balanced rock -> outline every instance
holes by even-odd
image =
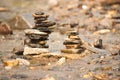
[[[31,29],[27,29],[26,28],[25,33],[27,37],[25,41],[25,45],[29,46],[24,48],[24,53],[23,54],[25,55],[30,54],[28,55],[35,54],[48,53],[48,49],[46,49],[50,46],[47,45],[47,42],[49,35],[52,31],[53,28],[55,28],[51,26],[55,25],[55,22],[49,21],[48,19],[49,15],[48,15],[43,12],[39,11],[40,12],[37,12],[33,14],[32,15],[34,19],[34,23],[35,23],[33,28]]]
[[[66,49],[62,49],[61,52],[66,53],[80,53],[84,51],[86,49],[82,47],[82,43],[83,45],[82,41],[78,35],[79,33],[76,31],[69,31],[68,35],[68,39],[67,37],[63,43],[65,45]]]

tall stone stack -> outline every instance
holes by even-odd
[[[55,22],[49,21],[48,18],[49,16],[42,12],[37,12],[33,14],[34,20],[35,25],[34,26],[32,29],[27,29],[26,28],[25,33],[27,37],[27,39],[25,41],[25,45],[26,45],[32,49],[33,48],[39,48],[42,49],[40,48],[45,49],[49,47],[50,46],[46,45],[49,35],[52,31],[53,27],[54,29],[53,25],[55,25]]]
[[[83,44],[79,36],[77,35],[80,34],[76,31],[70,31],[68,34],[68,36],[63,43],[65,45],[66,49],[62,49],[61,52],[66,53],[80,53],[84,51],[85,50],[81,45]]]

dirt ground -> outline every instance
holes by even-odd
[[[92,0],[88,2],[83,0],[63,0],[59,1],[57,5],[50,4],[47,0],[0,0],[0,7],[4,7],[9,9],[9,11],[1,12],[0,13],[0,21],[4,21],[4,22],[8,23],[13,31],[13,35],[0,35],[0,80],[120,80],[120,5],[118,4],[109,5],[105,6],[101,6],[97,1],[98,0],[92,1]],[[29,28],[29,26],[25,24],[21,21],[18,20],[20,19],[16,19],[16,16],[21,16],[21,15],[27,19],[30,25],[34,26],[34,22],[31,16],[33,12],[40,10],[41,10],[45,12],[51,16],[51,18],[50,19],[55,21],[56,23],[54,32],[50,33],[48,44],[50,53],[61,54],[63,53],[59,52],[66,47],[63,45],[63,41],[64,41],[67,35],[67,31],[72,30],[77,30],[79,33],[79,37],[86,43],[90,45],[93,45],[95,40],[98,39],[102,39],[103,41],[103,49],[99,49],[99,51],[86,50],[86,51],[80,54],[84,56],[76,56],[72,55],[72,57],[80,57],[76,59],[66,59],[66,61],[61,65],[49,66],[45,66],[49,64],[49,63],[54,64],[54,62],[58,61],[61,57],[52,57],[36,58],[32,59],[28,57],[24,56],[15,55],[13,52],[14,48],[24,48],[24,42],[25,36],[24,29]],[[31,62],[30,66],[16,66],[9,70],[6,70],[2,62],[3,60],[10,59],[14,59],[16,58],[24,58],[30,61]],[[44,78],[48,77],[47,78],[49,79],[42,79]],[[104,30],[104,32],[103,32],[99,30]],[[69,55],[71,54],[66,54]]]

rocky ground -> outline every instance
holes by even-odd
[[[54,0],[47,1],[45,0],[18,0],[20,1],[12,0],[5,0],[7,1],[0,0],[1,1],[0,5],[0,27],[4,26],[1,23],[8,24],[6,25],[11,27],[6,31],[6,27],[5,30],[6,32],[4,32],[4,27],[0,32],[1,33],[0,38],[0,80],[69,80],[120,80],[120,5],[118,4],[105,5],[103,6],[96,0],[85,1],[77,0],[60,0]],[[47,43],[49,46],[49,50],[50,52],[47,54],[39,55],[32,55],[28,56],[20,55],[16,55],[15,52],[18,51],[22,50],[24,47],[24,41],[26,37],[24,31],[26,29],[30,28],[34,26],[34,21],[32,15],[35,11],[42,11],[49,15],[50,15],[50,20],[52,20],[56,22],[55,28],[53,32],[49,35],[49,39]],[[63,43],[67,36],[67,32],[71,30],[75,30],[79,32],[79,36],[83,42],[83,47],[85,47],[85,51],[79,54],[67,54],[61,53],[61,49],[64,49],[65,47]],[[12,68],[7,67],[5,66],[5,62],[11,60],[16,60],[16,58],[25,59],[26,61],[27,59],[26,64],[20,65],[14,65],[18,62],[12,64]],[[95,41],[101,39],[102,39],[102,49],[94,47]],[[59,54],[57,55],[53,55],[49,54],[50,53],[55,54]],[[33,56],[35,57],[30,57]]]

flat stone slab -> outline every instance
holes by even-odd
[[[25,34],[37,34],[43,36],[49,35],[48,34],[44,32],[40,32],[39,30],[33,29],[28,29],[24,30]]]
[[[80,53],[84,51],[85,50],[81,48],[79,49],[62,49],[61,52],[64,53],[72,54],[75,53]]]
[[[43,53],[48,53],[49,52],[48,49],[44,48],[32,48],[25,46],[24,50],[23,55],[37,55]]]
[[[81,41],[79,40],[65,40],[63,44],[65,45],[70,44],[81,44]]]

